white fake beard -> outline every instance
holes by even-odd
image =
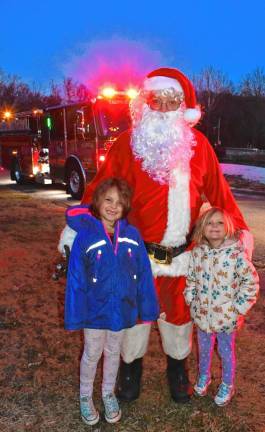
[[[141,160],[143,170],[147,172],[153,179],[161,184],[171,184],[172,179],[170,177],[172,170],[178,167],[186,173],[189,169],[189,163],[193,153],[192,148],[195,144],[194,136],[190,127],[183,118],[184,107],[180,107],[177,111],[163,112],[151,110],[144,102],[141,112],[134,111],[132,106],[133,129],[132,134],[132,146],[133,152],[136,158]]]

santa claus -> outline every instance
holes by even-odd
[[[192,326],[189,310],[184,300],[183,293],[191,246],[190,239],[192,229],[198,216],[205,196],[211,205],[218,206],[225,209],[231,214],[238,229],[244,230],[248,229],[228,185],[223,176],[213,149],[204,135],[193,127],[201,117],[200,107],[196,105],[195,91],[190,81],[180,71],[170,68],[160,68],[150,73],[143,82],[142,90],[131,105],[132,129],[122,134],[112,146],[102,167],[92,182],[87,186],[82,203],[89,204],[97,183],[108,177],[121,177],[130,184],[134,192],[131,212],[128,220],[140,230],[149,254],[158,294],[161,313],[158,323],[163,349],[167,357],[167,373],[171,396],[174,401],[184,403],[188,401],[192,392],[187,373],[187,358],[191,351],[192,335]],[[118,395],[120,399],[130,401],[139,397],[143,358],[147,350],[151,324],[147,323],[140,323],[126,331],[122,351],[122,357],[118,385]],[[65,241],[65,232],[61,242],[61,249]]]

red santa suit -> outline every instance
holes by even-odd
[[[139,229],[145,242],[159,243],[168,246],[179,246],[185,243],[186,239],[197,219],[205,196],[211,204],[226,209],[232,216],[238,229],[248,229],[227,183],[222,173],[214,151],[205,136],[200,131],[193,129],[196,144],[193,149],[194,153],[190,161],[190,171],[184,174],[177,168],[173,174],[176,180],[174,186],[162,185],[155,181],[144,171],[140,160],[135,158],[131,146],[131,132],[124,132],[113,145],[110,150],[104,165],[92,182],[87,186],[82,203],[89,203],[96,185],[105,178],[116,176],[125,179],[133,189],[132,210],[129,217],[131,223]],[[159,296],[161,312],[165,313],[166,321],[179,327],[179,334],[183,336],[181,347],[186,341],[186,346],[178,357],[186,357],[190,350],[190,332],[183,331],[190,322],[189,309],[184,301],[183,292],[185,284],[185,277],[178,277],[186,274],[189,258],[189,252],[185,252],[174,258],[170,265],[158,264],[151,261]]]

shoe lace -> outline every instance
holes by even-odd
[[[226,384],[225,383],[221,383],[221,384],[218,391],[218,396],[221,398],[223,398],[229,395],[230,391],[230,387]]]
[[[209,379],[207,375],[201,375],[199,378],[198,383],[198,387],[205,387]]]
[[[103,399],[106,411],[110,413],[114,413],[119,412],[119,405],[117,400],[114,394],[107,394]]]
[[[96,415],[96,412],[92,399],[93,398],[83,397],[81,399],[81,407],[82,415],[84,415],[86,417],[92,417]]]

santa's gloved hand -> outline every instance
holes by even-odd
[[[63,261],[60,262],[55,265],[55,270],[53,274],[52,273],[52,278],[54,281],[58,281],[61,277],[66,277],[67,275],[69,261],[70,255],[70,250],[69,246],[65,245],[64,247],[64,251],[65,251],[63,255],[64,256]]]
[[[66,257],[65,248],[66,245],[70,251],[74,240],[77,233],[77,232],[72,229],[71,229],[67,224],[61,233],[59,242],[58,247],[58,251],[65,257]]]

